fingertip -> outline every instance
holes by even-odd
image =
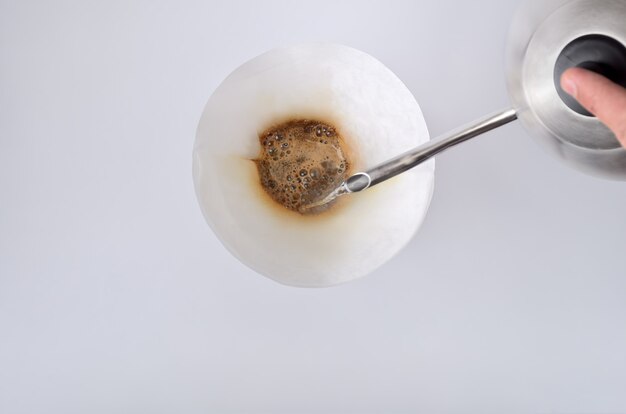
[[[597,73],[581,68],[571,68],[564,72],[561,78],[561,85],[564,90],[572,95],[581,105],[605,124],[613,131],[618,139],[624,145],[626,126],[626,89]]]
[[[570,68],[563,73],[560,81],[562,89],[566,91],[566,92],[576,98],[578,90],[577,79],[577,75],[576,70],[579,68]]]

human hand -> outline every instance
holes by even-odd
[[[598,118],[612,130],[620,142],[622,146],[626,148],[626,89],[612,82],[606,78],[594,72],[579,68],[571,68],[564,72],[561,79],[561,85],[564,90],[578,100],[579,103]]]

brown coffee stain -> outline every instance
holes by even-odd
[[[329,122],[318,119],[292,118],[266,128],[258,136],[261,149],[259,155],[254,161],[256,165],[260,184],[266,194],[278,205],[301,215],[318,215],[334,208],[336,201],[313,208],[305,208],[324,199],[345,180],[351,175],[353,164],[350,159],[348,149],[337,128]]]

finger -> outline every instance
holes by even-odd
[[[571,68],[564,73],[561,79],[561,85],[565,91],[571,95],[579,101],[581,105],[598,118],[610,128],[624,147],[626,147],[626,89],[612,82],[603,76],[587,70],[579,68]]]

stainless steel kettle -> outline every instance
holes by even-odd
[[[329,199],[345,194],[362,191],[409,169],[448,148],[510,122],[519,119],[527,130],[549,151],[571,166],[586,173],[617,180],[626,180],[626,152],[612,132],[560,88],[561,74],[570,67],[581,67],[595,71],[626,87],[626,0],[529,0],[519,9],[511,25],[506,53],[507,82],[512,107],[437,138],[419,147],[350,177],[327,198]]]
[[[588,173],[618,180],[626,180],[626,152],[609,129],[584,109],[560,87],[560,75],[569,67],[578,66],[598,72],[626,87],[626,0],[534,0],[524,4],[512,22],[506,53],[506,64],[508,91],[518,117],[528,131],[549,151],[573,167]]]

